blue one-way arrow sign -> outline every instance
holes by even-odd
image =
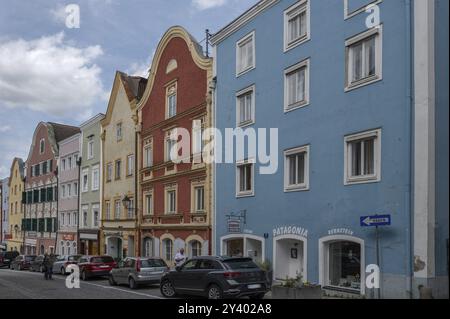
[[[391,225],[391,216],[389,215],[373,215],[371,216],[361,216],[360,219],[360,224],[362,227],[379,226]]]

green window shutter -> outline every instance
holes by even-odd
[[[46,202],[46,190],[47,189],[43,188],[41,189],[40,190],[40,201],[42,202]]]
[[[27,196],[27,204],[31,204],[32,202],[32,192],[30,191],[28,191],[26,192]]]
[[[32,222],[32,229],[33,231],[37,231],[38,229],[37,230],[38,223],[38,219],[33,219]]]
[[[52,165],[53,161],[51,159],[47,162],[49,162],[48,166],[48,170],[49,172],[53,172]]]
[[[33,203],[38,203],[39,201],[39,190],[34,190],[33,193]]]
[[[45,230],[45,220],[44,218],[40,218],[39,220],[38,218],[38,232],[44,232]]]
[[[46,218],[46,232],[52,232],[52,218]]]

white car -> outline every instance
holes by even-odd
[[[53,265],[53,273],[59,273],[63,275],[67,274],[67,266],[71,264],[77,264],[79,259],[82,255],[67,255],[65,256],[58,256],[56,261]]]

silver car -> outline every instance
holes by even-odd
[[[78,261],[81,257],[81,255],[66,255],[64,256],[58,256],[52,267],[53,273],[59,273],[63,275],[67,274],[67,266],[71,264],[77,264]]]
[[[169,268],[163,259],[157,258],[149,258],[127,257],[123,261],[119,262],[117,267],[112,269],[110,273],[109,280],[110,285],[127,284],[132,289],[136,289],[140,285],[159,284],[162,276],[169,270]]]

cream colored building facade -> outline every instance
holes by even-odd
[[[8,250],[23,252],[23,245],[24,239],[22,229],[22,221],[24,216],[24,212],[22,200],[22,194],[24,190],[24,163],[22,159],[18,158],[14,158],[10,171],[9,186],[9,227],[7,243]]]
[[[135,151],[136,147],[136,126],[137,118],[135,114],[136,105],[143,89],[145,89],[146,80],[139,77],[132,77],[117,71],[105,118],[101,121],[102,131],[101,137],[102,155],[102,211],[100,241],[101,252],[110,255],[115,258],[121,259],[125,257],[138,255],[138,225],[136,215],[136,179]]]

